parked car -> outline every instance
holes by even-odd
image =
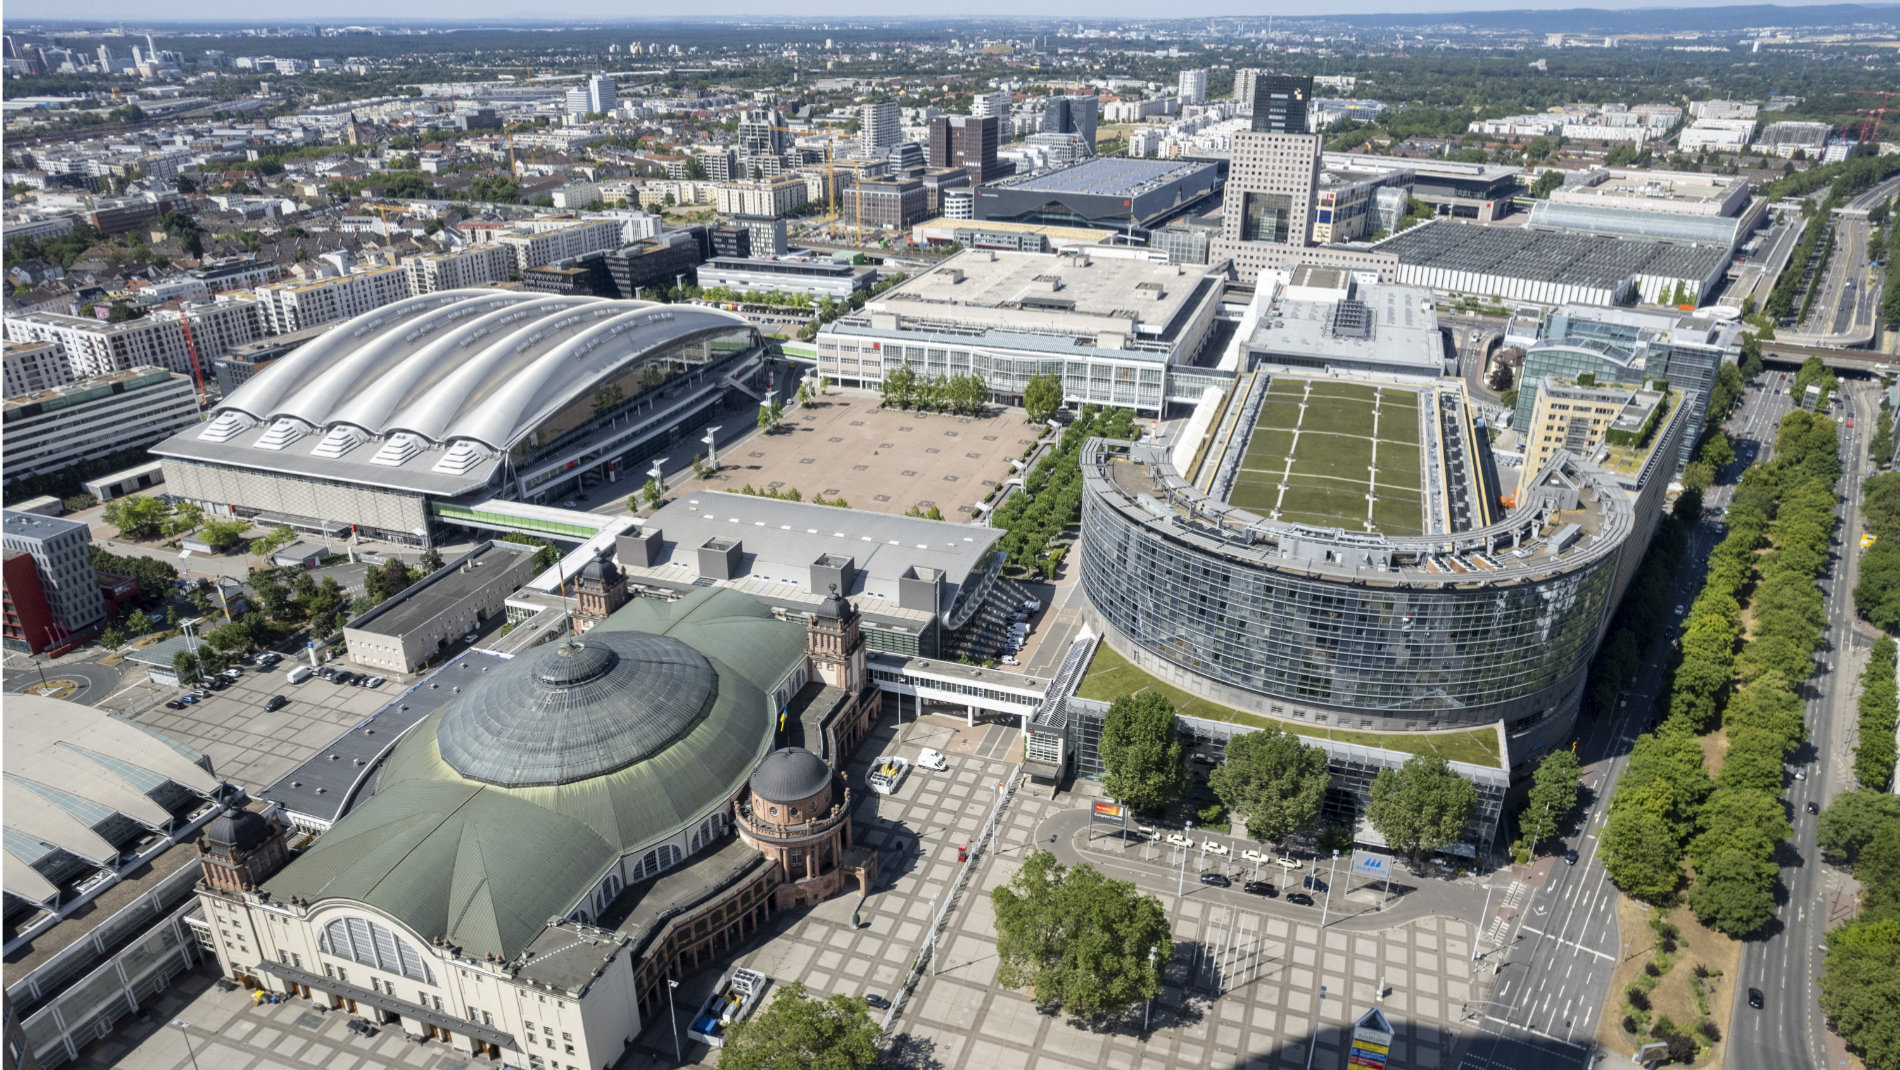
[[[1285,896],[1286,901],[1293,904],[1310,907],[1314,905],[1315,901],[1311,896],[1304,893],[1292,893]]]
[[[1229,878],[1220,873],[1201,873],[1200,878],[1201,884],[1215,886],[1224,888],[1232,886]]]
[[[230,682],[227,678],[220,676],[214,676],[206,681],[207,687],[213,691],[221,691],[230,687]]]
[[[265,703],[264,708],[267,712],[278,710],[289,703],[285,696],[278,694],[270,697]]]
[[[234,680],[242,678],[243,674],[240,668],[234,666],[226,668],[223,672],[222,675],[229,679]]]
[[[478,634],[472,631],[463,636],[463,642],[473,644],[478,638]]]
[[[207,699],[211,696],[209,691],[201,687],[193,690],[191,694],[196,698],[202,700]]]
[[[187,706],[196,704],[198,700],[195,695],[187,694],[181,696],[176,701],[183,705]]]
[[[364,1018],[354,1018],[348,1021],[347,1027],[350,1031],[366,1038],[373,1036],[378,1032],[377,1027]]]
[[[1001,664],[1011,666],[1019,666],[1021,661],[1012,655],[1004,655],[999,660]]]
[[[185,704],[178,700],[169,700],[164,704],[167,709],[175,710],[179,710],[183,709]]]
[[[877,994],[867,993],[863,998],[869,1006],[881,1010],[890,1008],[890,1001],[884,997]]]
[[[1276,898],[1278,893],[1274,886],[1266,881],[1253,880],[1243,883],[1243,891],[1249,894],[1257,895],[1267,898]]]
[[[380,675],[368,677],[367,686],[371,688],[376,688],[380,687],[386,682],[386,678]]]
[[[1021,609],[1026,612],[1033,613],[1040,611],[1042,604],[1039,599],[1027,599],[1021,603]]]

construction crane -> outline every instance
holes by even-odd
[[[400,206],[377,204],[364,206],[369,210],[376,212],[381,217],[384,242],[388,243],[390,239],[390,232],[388,220],[388,213],[392,211],[400,213],[406,210]]]
[[[1878,95],[1882,97],[1881,107],[1873,109],[1856,109],[1854,113],[1868,117],[1862,122],[1858,141],[1871,142],[1877,140],[1880,124],[1891,109],[1887,107],[1896,91],[1882,90],[1852,90],[1853,93],[1861,95]]]

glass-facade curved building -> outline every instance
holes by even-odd
[[[1567,734],[1598,637],[1643,549],[1632,500],[1608,474],[1565,453],[1557,457],[1508,516],[1488,527],[1452,535],[1389,537],[1274,522],[1206,495],[1182,479],[1155,448],[1096,440],[1084,448],[1080,576],[1098,627],[1111,644],[1153,675],[1219,702],[1262,715],[1354,730],[1423,731],[1505,722],[1514,754]]]

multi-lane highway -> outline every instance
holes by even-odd
[[[1794,837],[1781,858],[1781,883],[1786,892],[1767,932],[1744,945],[1738,987],[1758,988],[1764,993],[1764,1006],[1757,1010],[1738,999],[1729,1030],[1732,1070],[1800,1070],[1827,1065],[1823,1019],[1818,1007],[1816,985],[1830,912],[1839,905],[1842,874],[1821,861],[1816,845],[1816,818],[1805,811],[1810,801],[1823,808],[1834,795],[1850,787],[1851,757],[1843,750],[1851,717],[1851,675],[1847,665],[1854,623],[1851,592],[1856,579],[1858,556],[1853,541],[1861,484],[1866,463],[1864,430],[1870,425],[1878,401],[1875,391],[1852,382],[1844,384],[1842,417],[1853,415],[1856,429],[1842,429],[1842,523],[1833,560],[1820,581],[1827,598],[1827,633],[1819,668],[1809,682],[1806,713],[1810,741],[1793,765],[1805,778],[1788,780]]]
[[[1661,690],[1670,652],[1671,628],[1649,638],[1643,665],[1611,715],[1582,725],[1578,745],[1586,788],[1586,809],[1565,838],[1541,887],[1505,891],[1508,881],[1496,882],[1508,900],[1487,922],[1484,965],[1496,980],[1490,1000],[1469,1008],[1479,1035],[1469,1046],[1461,1070],[1587,1065],[1615,963],[1633,950],[1624,941],[1640,936],[1617,931],[1614,889],[1595,852],[1613,790],[1634,740],[1663,715]],[[1769,456],[1779,421],[1792,408],[1782,373],[1769,373],[1749,388],[1725,427],[1737,441],[1738,460],[1704,497],[1709,511],[1725,509],[1735,480],[1746,465]],[[1690,532],[1683,560],[1671,582],[1670,605],[1688,605],[1700,589],[1709,553],[1721,537],[1713,522],[1704,521]],[[1566,848],[1578,852],[1574,866],[1561,859]]]
[[[1812,311],[1796,331],[1783,336],[1788,339],[1826,345],[1861,346],[1873,338],[1877,326],[1876,317],[1883,284],[1880,271],[1872,267],[1869,246],[1873,236],[1868,212],[1900,190],[1900,179],[1889,179],[1850,199],[1834,212],[1834,250],[1824,271],[1809,284],[1817,290]]]

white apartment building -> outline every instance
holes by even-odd
[[[104,457],[125,449],[148,445],[191,426],[200,420],[199,402],[190,378],[160,368],[142,367],[7,401],[2,411],[8,475],[52,473],[79,462]]]
[[[410,295],[416,296],[446,290],[485,285],[508,280],[515,261],[515,254],[509,247],[497,244],[482,244],[468,247],[454,252],[431,254],[408,258],[402,265],[407,276]]]
[[[715,205],[721,215],[742,215],[781,218],[810,200],[809,186],[802,176],[787,175],[753,182],[735,182],[718,184],[715,189]]]
[[[1737,151],[1745,148],[1753,137],[1756,125],[1753,120],[1741,119],[1717,119],[1699,121],[1683,130],[1678,138],[1679,148],[1683,151],[1699,151],[1704,149],[1730,151]]]
[[[508,248],[515,254],[515,266],[522,270],[569,259],[593,252],[614,250],[621,246],[623,223],[611,219],[571,223],[539,232],[497,235],[496,242]]]
[[[139,367],[158,367],[185,374],[192,372],[191,357],[182,328],[176,319],[150,317],[113,324],[97,319],[55,313],[37,312],[5,319],[7,340],[17,342],[57,342],[66,350],[72,380],[89,379]]]
[[[1758,116],[1760,105],[1755,102],[1724,100],[1710,100],[1691,103],[1689,107],[1690,116],[1698,120],[1744,119],[1753,120]]]
[[[10,398],[57,388],[73,382],[69,359],[62,345],[56,341],[9,342],[4,345],[4,395]]]
[[[1208,72],[1203,68],[1180,71],[1178,81],[1178,93],[1183,105],[1200,104],[1206,100]]]
[[[352,317],[410,296],[407,276],[402,266],[358,269],[344,275],[296,283],[283,283],[260,287],[256,292],[260,305],[260,313],[270,333],[284,334]]]
[[[899,143],[902,139],[899,106],[893,101],[868,102],[860,106],[860,125],[857,137],[858,154],[865,156],[881,155],[884,150]]]
[[[1234,91],[1232,99],[1236,102],[1240,115],[1251,115],[1253,108],[1253,101],[1258,78],[1262,71],[1257,68],[1237,68],[1234,73]]]
[[[1012,137],[1011,118],[1012,97],[1008,91],[999,90],[988,93],[979,93],[975,95],[972,107],[972,115],[977,118],[994,117],[998,119],[998,133],[999,141],[1006,141]]]
[[[185,332],[188,351],[197,357],[199,364],[197,371],[207,377],[211,374],[209,361],[225,355],[237,347],[257,341],[265,332],[259,302],[253,299],[222,296],[212,300],[154,313],[155,317],[180,322]]]
[[[0,539],[6,553],[25,553],[31,556],[43,591],[52,610],[57,627],[68,637],[105,621],[105,607],[90,556],[91,534],[88,525],[77,521],[5,509]],[[8,779],[12,781],[15,775],[10,769]]]

